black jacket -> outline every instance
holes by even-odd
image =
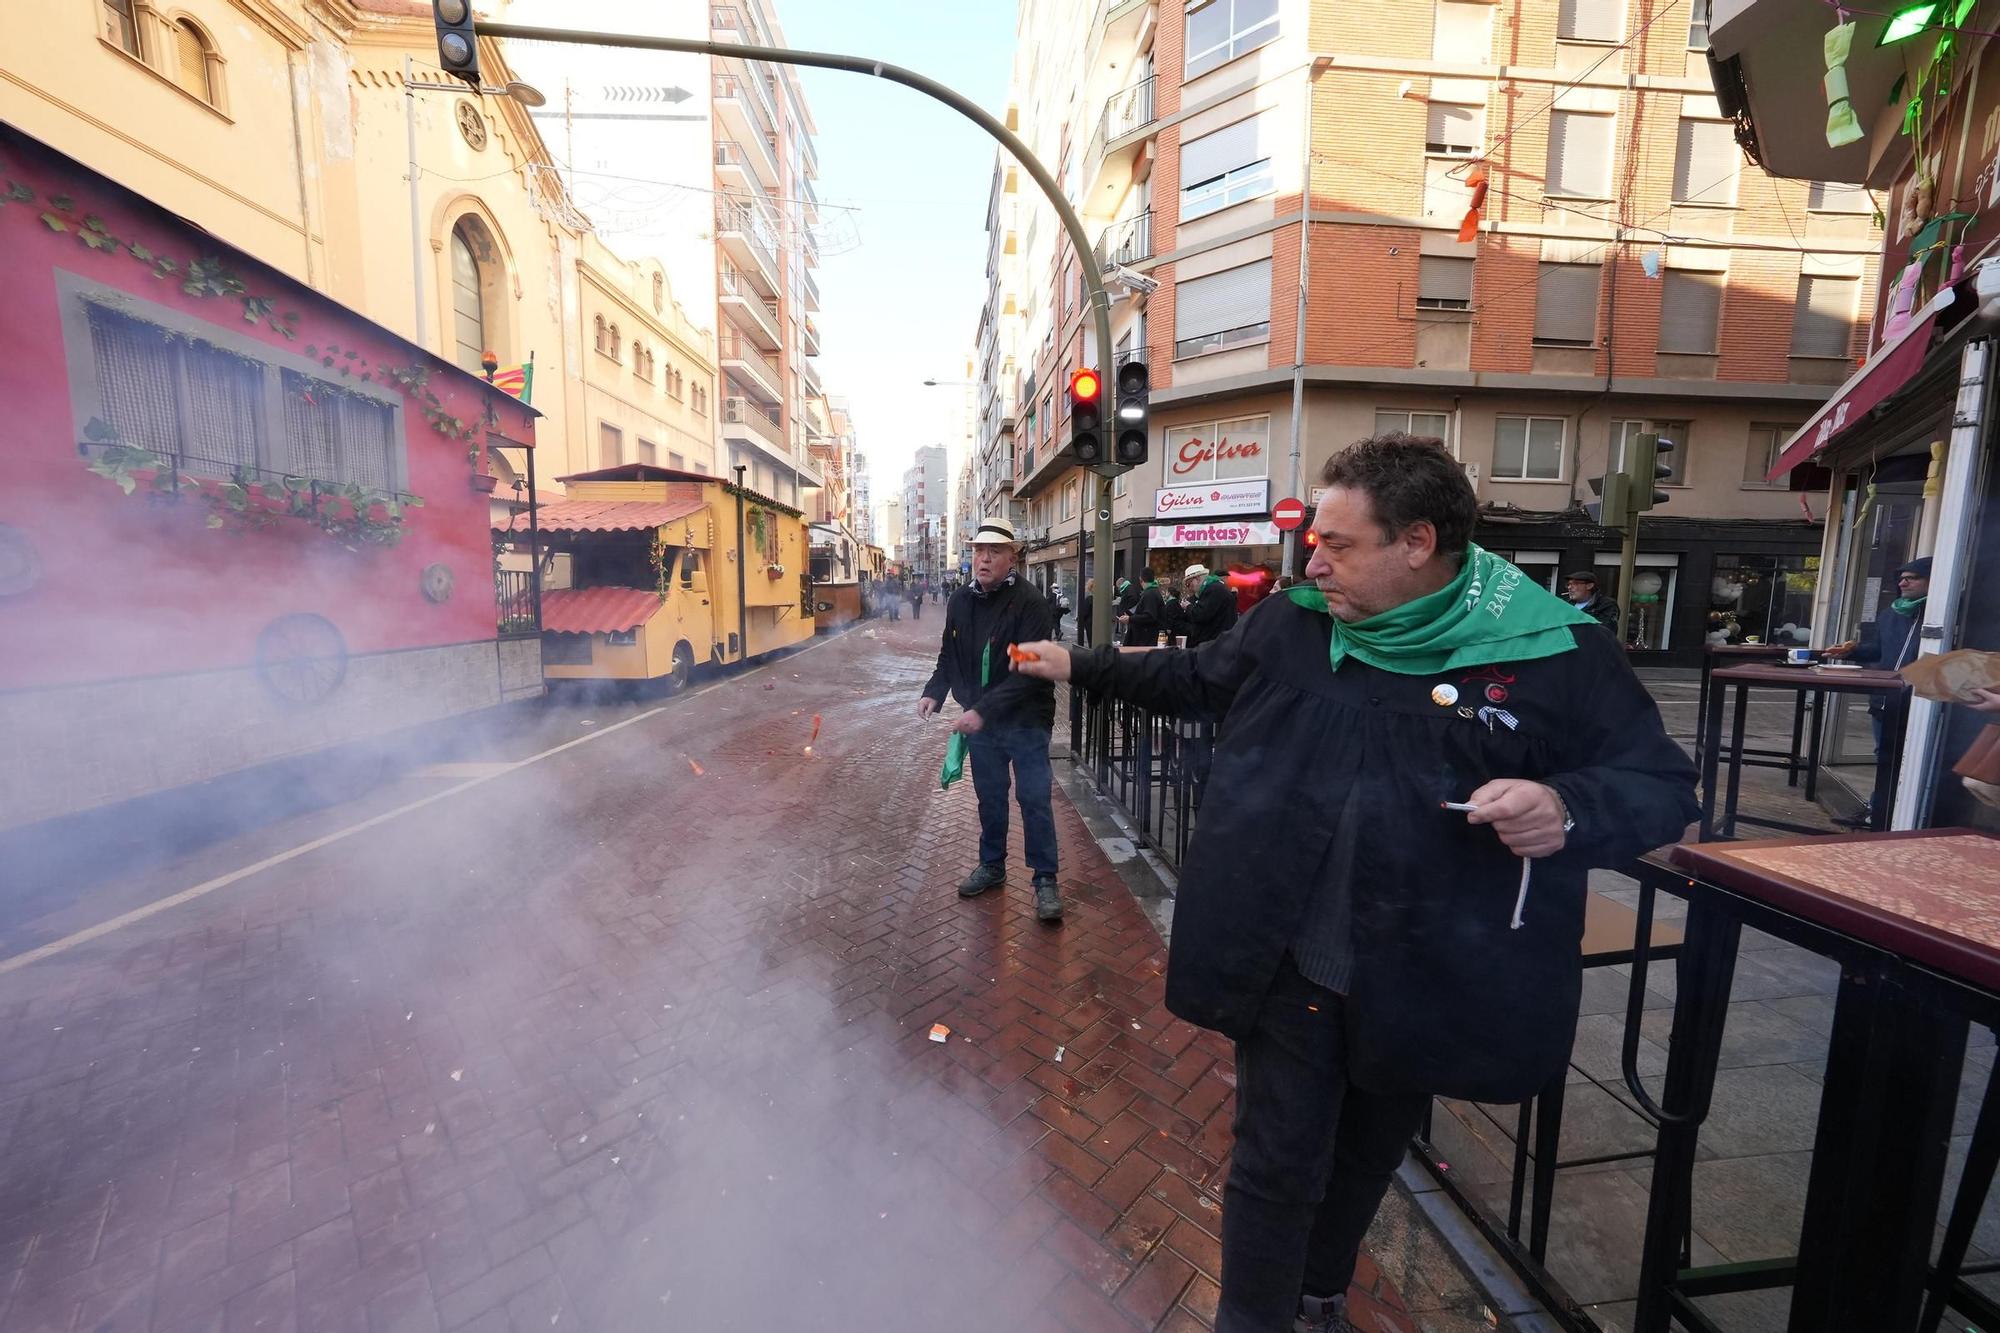
[[[957,590],[949,599],[937,666],[922,692],[942,705],[947,693],[968,710],[976,709],[987,727],[1033,726],[1049,731],[1054,721],[1054,688],[1052,683],[1013,673],[1006,651],[1008,645],[1052,638],[1053,622],[1048,601],[1025,579],[1017,577],[986,594],[973,582]],[[980,685],[982,651],[991,644],[990,685]]]
[[[1243,617],[1223,638],[1188,652],[1129,654],[1099,648],[1073,653],[1072,681],[1165,712],[1192,710],[1222,719],[1204,799],[1180,877],[1167,978],[1167,1007],[1185,1019],[1238,1039],[1248,1033],[1316,888],[1339,876],[1349,890],[1354,970],[1345,1017],[1353,1079],[1373,1091],[1434,1093],[1490,1102],[1523,1101],[1564,1068],[1575,1032],[1587,872],[1678,840],[1697,813],[1693,770],[1615,642],[1589,626],[1574,629],[1575,649],[1548,659],[1429,675],[1390,674],[1351,658],[1329,671],[1329,618],[1276,596]],[[1559,792],[1576,822],[1563,852],[1535,863],[1522,929],[1508,928],[1522,867],[1493,831],[1439,807],[1500,776],[1545,781]],[[1461,707],[1504,707],[1519,729],[1466,717],[1430,697],[1437,684],[1453,684]],[[1352,863],[1335,864],[1334,835],[1351,797],[1361,833]]]
[[[1915,660],[1921,647],[1920,630],[1923,608],[1920,604],[1915,615],[1905,615],[1887,604],[1881,607],[1875,620],[1861,624],[1856,650],[1846,659],[1859,665],[1887,670],[1897,670]],[[1888,697],[1879,693],[1869,697],[1868,710],[1871,714],[1883,715],[1887,713]]]
[[[1236,597],[1223,580],[1210,576],[1199,590],[1185,613],[1187,644],[1189,648],[1218,639],[1234,624],[1237,618]]]
[[[1169,614],[1164,594],[1157,584],[1146,584],[1131,609],[1123,640],[1126,646],[1155,646],[1161,632],[1169,630]]]
[[[1580,605],[1577,609],[1590,616],[1616,635],[1618,627],[1618,610],[1616,600],[1600,593],[1594,595],[1589,602]]]

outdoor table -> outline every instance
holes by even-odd
[[[2000,1153],[2000,1101],[1990,1080],[1935,1271],[1928,1265],[1970,1023],[2000,1025],[2000,839],[1964,828],[1680,846],[1639,863],[1641,942],[1657,890],[1675,893],[1689,902],[1662,1096],[1655,1104],[1636,1074],[1638,1023],[1628,1022],[1623,1062],[1626,1085],[1660,1124],[1633,1333],[1666,1333],[1671,1319],[1701,1333],[1722,1328],[1693,1304],[1704,1297],[1790,1285],[1790,1333],[1914,1329],[1927,1288],[1932,1298],[1922,1328],[1934,1329],[1946,1302],[1989,1327],[2000,1326],[2000,1306],[1965,1285],[1964,1255]],[[1684,1267],[1698,1133],[1713,1093],[1740,932],[1747,925],[1839,962],[1841,972],[1797,1256],[1700,1269]],[[1633,1005],[1643,996],[1646,963],[1643,944],[1632,968]]]
[[[1706,716],[1713,672],[1717,667],[1782,660],[1790,649],[1780,644],[1705,644],[1700,671],[1695,730],[1697,764],[1705,750],[1701,722]],[[1813,798],[1816,774],[1804,763],[1801,752],[1808,695],[1800,693],[1794,708],[1792,739],[1789,751],[1745,749],[1745,766],[1777,767],[1786,770],[1788,785],[1796,785],[1801,770],[1806,774],[1808,800]]]
[[[1823,667],[1799,667],[1756,663],[1713,669],[1704,713],[1700,756],[1703,790],[1701,841],[1735,837],[1749,691],[1754,688],[1795,691],[1801,701],[1812,694],[1815,720],[1810,731],[1806,764],[1809,774],[1818,770],[1825,696],[1829,694],[1883,695],[1888,702],[1884,725],[1885,744],[1877,757],[1872,827],[1879,831],[1887,828],[1902,757],[1904,723],[1908,708],[1909,688],[1897,671]],[[1796,833],[1824,833],[1821,828],[1774,819],[1742,816],[1740,822]],[[1718,768],[1724,752],[1729,756],[1722,824],[1718,833],[1716,818]],[[1730,744],[1722,745],[1723,707],[1732,686],[1736,689]]]

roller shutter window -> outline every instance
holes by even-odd
[[[1202,277],[1180,281],[1175,288],[1175,354],[1178,359],[1225,347],[1269,340],[1272,262],[1266,259]]]
[[[1663,276],[1659,351],[1676,353],[1713,354],[1717,349],[1717,332],[1725,274],[1669,269]]]
[[[1601,269],[1599,265],[1543,262],[1540,266],[1537,288],[1537,308],[1533,342],[1561,346],[1592,346],[1595,341],[1598,294]]]

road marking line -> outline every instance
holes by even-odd
[[[668,711],[671,706],[664,704],[518,761],[487,765],[436,766],[492,769],[453,786],[227,873],[26,952],[0,960],[0,976],[74,948],[375,827],[444,800]],[[790,661],[843,635],[837,633],[777,659],[767,661],[731,677],[679,696],[683,701],[740,682],[780,662]]]

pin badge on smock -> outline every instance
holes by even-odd
[[[1508,696],[1508,692],[1505,687],[1499,684],[1489,684],[1485,689],[1484,693],[1488,702],[1492,704],[1499,704],[1504,703]]]
[[[1441,707],[1449,707],[1457,703],[1459,695],[1458,690],[1451,684],[1441,682],[1433,687],[1430,693],[1430,697],[1435,704]]]

